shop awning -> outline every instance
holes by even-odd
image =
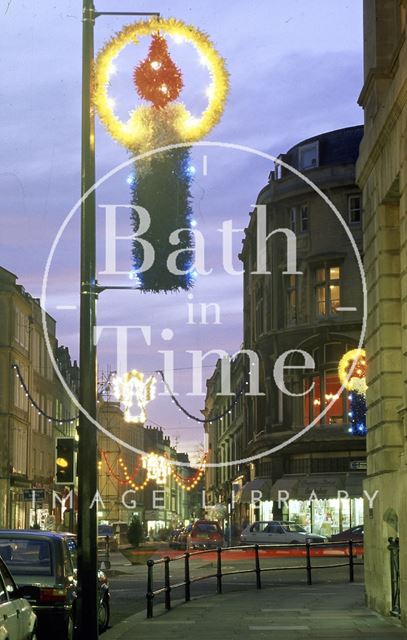
[[[348,493],[350,498],[358,498],[363,497],[363,482],[366,477],[366,474],[354,473],[347,473],[345,481],[345,489]]]
[[[336,498],[339,490],[345,489],[345,477],[335,474],[330,475],[318,474],[309,474],[302,479],[297,485],[296,490],[296,496],[289,496],[301,500],[309,500],[310,496],[315,499],[325,499]]]
[[[303,475],[293,475],[285,475],[278,479],[273,485],[271,491],[271,498],[276,501],[280,499],[284,499],[286,496],[283,492],[287,492],[288,495],[286,499],[296,499],[297,495],[297,487],[299,483],[307,476]]]
[[[241,490],[236,497],[236,502],[245,503],[250,503],[260,494],[252,494],[252,491],[261,491],[261,500],[271,500],[271,495],[272,483],[271,478],[257,478],[245,484]]]
[[[288,493],[287,499],[302,500],[309,500],[311,496],[321,500],[337,498],[339,490],[347,491],[350,498],[363,497],[363,484],[364,474],[356,473],[342,473],[335,474],[287,474],[272,483],[270,478],[258,478],[245,484],[241,490],[236,494],[235,502],[248,503],[252,501],[252,491],[261,491],[262,495],[261,500],[272,500],[285,499],[287,495],[278,492],[284,491]]]

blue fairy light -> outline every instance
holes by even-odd
[[[129,273],[129,279],[135,281],[139,280],[139,276],[137,271],[134,269],[132,269]]]

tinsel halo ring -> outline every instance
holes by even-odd
[[[358,377],[355,372],[355,371],[358,366],[357,363],[350,377],[349,373],[351,368],[356,360],[361,360],[366,358],[366,353],[364,349],[353,349],[344,354],[339,363],[338,368],[338,375],[340,382],[342,386],[349,390],[353,390],[353,383],[354,377]]]
[[[197,51],[203,64],[207,65],[211,78],[211,88],[207,106],[199,118],[194,118],[182,103],[173,104],[172,109],[176,109],[176,118],[174,118],[175,134],[180,141],[196,141],[204,137],[217,123],[222,115],[229,88],[228,73],[223,60],[206,34],[194,27],[175,19],[164,19],[154,18],[147,21],[141,21],[126,26],[109,41],[100,51],[95,61],[94,74],[94,104],[102,122],[112,137],[125,147],[131,150],[139,149],[148,133],[148,119],[146,119],[146,107],[139,107],[132,112],[128,121],[123,123],[115,114],[112,101],[108,93],[112,64],[121,51],[129,44],[138,42],[138,38],[159,32],[191,43]]]

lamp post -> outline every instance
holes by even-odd
[[[80,404],[92,418],[96,418],[97,383],[96,350],[94,335],[96,324],[96,302],[98,293],[108,287],[98,287],[96,277],[96,254],[95,191],[88,193],[95,183],[95,162],[94,111],[92,97],[92,68],[94,56],[94,31],[95,19],[102,15],[160,15],[156,13],[124,12],[96,12],[93,0],[83,0],[82,61],[82,136],[81,159],[81,194],[82,198],[81,219],[80,350]],[[76,640],[98,640],[97,532],[97,511],[98,505],[95,499],[97,488],[97,430],[93,423],[81,411],[79,421],[78,468],[78,595],[75,614]]]
[[[82,139],[81,162],[81,194],[82,198],[81,217],[81,273],[80,296],[80,403],[90,416],[96,418],[96,349],[94,339],[94,329],[96,325],[96,249],[95,226],[95,191],[84,197],[95,181],[94,111],[92,106],[91,85],[91,77],[94,52],[94,33],[95,11],[93,0],[83,0],[82,63]],[[77,628],[76,639],[81,640],[96,640],[98,636],[97,571],[97,503],[91,508],[97,488],[97,435],[95,427],[81,411],[79,421],[78,471],[78,597],[75,621]]]

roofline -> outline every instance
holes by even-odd
[[[311,143],[320,139],[325,136],[336,133],[354,130],[360,129],[364,130],[364,124],[362,124],[336,129],[324,132],[311,137],[300,141],[294,145],[286,152],[281,155],[285,155],[288,154],[299,146],[306,144]]]

